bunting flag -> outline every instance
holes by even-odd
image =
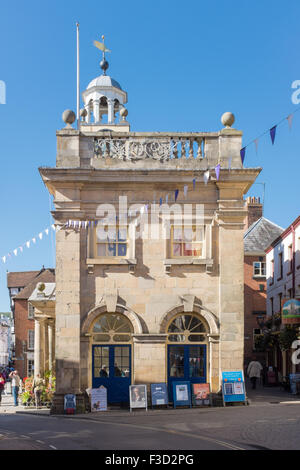
[[[195,190],[196,183],[196,179],[194,177],[193,182],[193,190]]]
[[[221,165],[219,163],[215,168],[216,177],[217,181],[219,180],[220,172]]]
[[[188,185],[185,185],[184,188],[184,197],[186,198],[188,191]]]
[[[162,196],[159,200],[159,204],[161,207],[162,203]]]
[[[232,158],[231,156],[228,161],[228,169],[231,170],[231,166]]]
[[[256,155],[258,151],[258,142],[261,137],[267,134],[269,134],[271,138],[272,144],[273,145],[274,145],[277,129],[281,124],[287,121],[288,121],[289,128],[291,131],[294,116],[296,112],[300,111],[300,107],[298,107],[294,112],[289,114],[288,116],[284,118],[271,128],[266,131],[250,142],[240,150],[240,151],[242,162],[244,162],[245,154],[245,149],[251,145],[253,143],[255,144],[256,150]]]
[[[274,126],[270,129],[270,135],[272,143],[272,145],[274,145],[276,133],[276,129],[277,127],[276,125]]]
[[[0,258],[4,264],[8,259],[12,257],[12,253],[13,254],[17,257],[18,253],[23,253],[25,247],[30,248],[31,244],[36,244],[36,243],[38,239],[42,240],[43,239],[43,235],[44,233],[49,234],[49,227],[48,227],[37,235],[29,240],[28,240],[18,247]],[[56,228],[54,224],[52,224],[52,228],[56,231],[60,230],[61,227],[57,226]],[[63,226],[67,227],[70,223],[75,221],[69,221]],[[82,222],[82,224],[86,224],[87,227],[88,222],[86,221],[87,222]]]
[[[240,153],[242,164],[244,164],[245,155],[246,149],[246,147],[245,147],[241,149],[240,152]]]
[[[169,194],[166,195],[166,201],[165,199],[167,205],[168,203]]]
[[[176,202],[178,197],[179,191],[177,188],[175,191],[175,202]]]
[[[294,118],[293,114],[290,114],[287,118],[290,131],[292,127],[293,116]]]

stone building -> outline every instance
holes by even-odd
[[[243,240],[246,211],[243,198],[260,172],[261,168],[244,168],[241,161],[242,132],[232,128],[234,117],[230,112],[222,116],[224,128],[216,132],[172,133],[131,132],[127,119],[127,95],[118,83],[106,74],[106,68],[103,74],[92,81],[83,93],[84,108],[81,112],[80,130],[73,129],[74,113],[64,112],[66,127],[57,132],[57,150],[56,167],[39,169],[45,185],[54,198],[55,209],[52,213],[57,227],[56,242],[55,341],[56,379],[57,388],[52,410],[55,414],[63,411],[63,394],[76,393],[78,410],[82,409],[84,391],[90,387],[107,386],[109,403],[128,402],[128,385],[132,383],[148,384],[167,381],[170,392],[173,381],[209,382],[213,392],[220,390],[221,370],[242,370],[244,342],[244,259]],[[108,237],[102,237],[104,215]],[[142,238],[140,218],[145,223]]]

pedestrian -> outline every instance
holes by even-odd
[[[252,385],[252,389],[256,389],[256,385],[257,379],[260,379],[261,375],[261,370],[262,372],[263,368],[259,361],[258,362],[255,356],[253,356],[253,360],[249,363],[247,371],[247,373],[251,381]]]
[[[2,371],[0,373],[0,406],[1,404],[2,398],[2,394],[4,390],[5,382],[6,382],[5,377]]]
[[[41,396],[43,388],[44,384],[45,386],[45,381],[40,376],[40,374],[37,374],[33,381],[32,385],[34,394],[35,396],[35,400],[36,408],[40,407],[41,405]]]
[[[11,377],[12,387],[12,392],[14,399],[14,406],[18,406],[18,398],[20,382],[21,380],[17,370],[13,370],[9,375],[10,379]]]
[[[103,365],[101,370],[100,371],[100,377],[108,377],[109,375],[107,371],[107,366],[105,365]]]

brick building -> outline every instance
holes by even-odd
[[[33,375],[34,361],[34,307],[27,301],[38,283],[54,282],[55,278],[54,269],[47,269],[43,268],[39,271],[17,272],[7,273],[7,285],[9,290],[11,309],[13,314],[14,328],[14,366],[19,372],[21,377]]]
[[[267,299],[267,319],[273,319],[277,317],[282,318],[282,306],[291,299],[300,300],[300,215],[266,248]],[[282,351],[278,346],[269,351],[268,358],[269,365],[276,367],[284,377],[290,373],[300,372],[300,365],[293,363],[292,358],[293,349],[289,349]],[[298,327],[300,323],[291,321],[291,323],[285,322],[278,325],[278,329],[282,332],[288,327]]]
[[[263,363],[265,359],[265,353],[257,350],[255,346],[255,342],[256,336],[262,333],[257,320],[264,318],[266,314],[267,307],[266,303],[267,299],[266,290],[266,261],[265,250],[275,238],[276,238],[283,232],[282,228],[270,221],[263,216],[263,206],[260,202],[259,198],[249,197],[246,201],[246,205],[248,210],[248,214],[246,219],[244,239],[244,324],[244,333],[245,337],[244,346],[244,361],[246,366],[249,363],[253,354]]]

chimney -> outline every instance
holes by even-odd
[[[247,230],[251,225],[262,217],[263,213],[263,206],[261,202],[259,197],[247,197],[245,205],[248,211],[248,213],[245,220],[245,230]]]

